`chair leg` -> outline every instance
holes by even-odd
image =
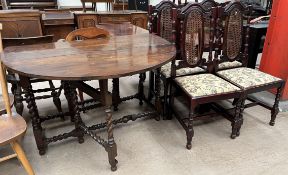
[[[168,107],[167,111],[168,111],[167,117],[168,119],[172,119],[173,111],[174,101],[175,95],[174,88],[175,88],[170,82],[170,91],[169,95],[170,93],[169,98],[169,105],[166,107]]]
[[[163,118],[164,120],[169,119],[167,110],[168,110],[168,98],[169,84],[167,79],[166,78],[163,82],[164,86],[164,102],[163,109],[164,107],[163,111],[164,115],[163,113]]]
[[[231,124],[232,128],[231,139],[235,139],[236,137],[240,135],[240,130],[243,123],[243,113],[245,105],[245,99],[247,98],[242,98],[244,99],[238,99],[238,100],[236,103],[235,101],[236,105],[235,111],[234,118]]]
[[[188,123],[186,131],[187,141],[186,147],[189,151],[192,147],[192,139],[194,135],[193,123],[193,119],[195,115],[195,106],[192,105],[192,99],[190,102],[189,117]]]
[[[155,72],[151,71],[149,73],[149,88],[148,92],[149,90],[148,95],[148,101],[150,102],[152,100],[154,91],[154,84],[155,78],[154,77],[154,73]]]
[[[17,83],[16,86],[14,93],[13,91],[14,95],[13,93],[14,97],[14,105],[16,109],[16,112],[20,115],[22,115],[24,107],[23,102],[22,92],[22,88],[21,88],[20,84]]]
[[[19,160],[22,164],[24,168],[28,174],[29,175],[33,175],[35,174],[28,160],[27,159],[25,154],[23,150],[17,141],[15,141],[11,143],[11,145],[13,149],[17,155],[17,156]]]
[[[271,111],[271,119],[269,123],[272,127],[273,126],[275,125],[275,121],[276,117],[279,112],[279,103],[281,95],[283,89],[283,85],[281,85],[281,86],[277,88],[277,92],[275,97],[275,101],[273,107]]]
[[[61,102],[57,92],[56,92],[54,84],[53,84],[52,80],[49,80],[49,85],[51,90],[51,94],[53,98],[54,105],[56,106],[58,112],[62,114],[62,111]],[[61,119],[64,120],[65,120],[64,116],[62,116]]]

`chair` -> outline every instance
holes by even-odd
[[[86,28],[83,28],[75,30],[69,33],[66,38],[66,41],[70,41],[79,40],[91,39],[104,38],[109,36],[109,32],[103,29],[94,27],[90,27]],[[83,93],[82,91],[78,89],[78,92],[80,100],[82,104],[84,110],[84,100]],[[114,78],[113,81],[113,85],[115,81],[118,81],[119,83],[119,79],[115,80]],[[113,96],[114,98],[114,102],[115,100],[115,96]],[[116,105],[115,103],[114,105]],[[118,85],[119,87],[119,84]],[[118,95],[119,97],[119,94]]]
[[[249,35],[249,17],[248,20],[246,29],[245,33],[243,26],[244,16],[249,16],[251,12],[251,7],[245,7],[239,2],[230,3],[230,4],[224,8],[223,7],[219,8],[218,13],[218,25],[222,26],[223,22],[221,21],[225,21],[224,32],[223,47],[222,45],[223,50],[221,54],[215,59],[216,65],[217,65],[222,62],[231,62],[237,60],[242,62],[242,67],[224,70],[219,70],[217,66],[215,67],[216,74],[240,88],[243,92],[243,98],[245,98],[250,94],[263,91],[269,90],[275,88],[277,89],[276,94],[275,101],[273,107],[270,107],[258,101],[251,99],[250,100],[270,110],[271,110],[271,119],[269,123],[272,127],[275,123],[275,119],[279,111],[278,106],[280,98],[285,82],[281,79],[257,70],[245,67],[247,64],[248,59]]]
[[[196,120],[203,119],[198,110],[199,105],[214,103],[221,100],[226,100],[231,98],[235,98],[239,99],[236,104],[234,115],[225,116],[231,121],[232,129],[231,138],[234,138],[239,135],[239,131],[242,124],[241,116],[242,114],[241,107],[243,107],[242,93],[241,89],[219,77],[210,73],[204,73],[192,75],[177,76],[177,70],[188,67],[189,68],[193,68],[203,66],[209,67],[214,64],[212,58],[214,31],[214,19],[212,18],[210,22],[210,31],[209,38],[210,38],[208,59],[203,58],[204,44],[205,25],[204,24],[206,19],[212,16],[211,11],[215,12],[215,8],[208,10],[204,8],[201,4],[191,3],[182,8],[178,15],[176,23],[179,27],[179,28],[175,35],[180,35],[180,43],[181,59],[177,65],[172,61],[171,71],[172,83],[170,91],[169,110],[170,108],[169,116],[174,112],[179,122],[183,127],[186,132],[187,140],[186,149],[192,149],[192,137],[194,136],[193,123]],[[175,89],[183,94],[188,101],[188,105],[189,113],[188,117],[179,114],[176,109],[174,104],[175,98]],[[208,117],[204,115],[203,118]]]
[[[176,58],[176,64],[178,64],[181,59],[181,55],[179,53],[179,40],[177,37],[173,37],[173,32],[176,30],[172,26],[173,22],[171,17],[172,9],[173,8],[181,9],[187,2],[183,4],[177,5],[170,1],[163,1],[155,7],[150,6],[149,15],[150,13],[150,32],[153,32],[171,42],[174,42],[178,51]],[[166,113],[167,115],[168,103],[168,98],[171,81],[171,62],[161,67],[160,77],[163,83],[164,89],[164,93],[163,97],[164,101],[164,119],[168,119]],[[187,75],[192,74],[203,73],[207,71],[205,67],[198,67],[190,68],[188,67],[177,70],[176,75],[177,76]],[[209,47],[209,38],[210,18],[206,18],[204,23],[205,27],[205,33],[204,37],[205,41],[205,48]],[[153,96],[154,92],[154,72],[150,72],[150,81],[149,94],[148,99],[151,100]],[[205,0],[200,3],[206,9],[210,9],[219,5],[213,0]]]
[[[5,145],[10,144],[13,149],[15,153],[11,155],[1,158],[0,161],[1,162],[8,160],[12,158],[17,157],[22,164],[24,168],[29,175],[34,175],[34,172],[28,160],[27,159],[25,154],[18,141],[25,134],[27,127],[27,125],[24,119],[20,115],[12,113],[11,110],[11,101],[8,94],[6,79],[5,74],[6,76],[6,71],[4,67],[0,61],[1,72],[0,73],[0,78],[2,89],[2,93],[4,101],[4,105],[2,100],[0,103],[0,108],[1,113],[0,120],[0,146],[4,146]],[[1,33],[0,36],[0,53],[3,51],[2,46]],[[2,29],[2,24],[0,24],[0,32]],[[3,112],[7,112],[7,114],[3,116]]]

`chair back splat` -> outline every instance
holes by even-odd
[[[94,39],[103,37],[107,37],[109,36],[109,32],[103,29],[95,27],[90,27],[88,28],[83,28],[75,30],[69,33],[66,38],[66,41],[73,41],[77,39],[85,40],[86,39]]]
[[[215,59],[217,65],[224,62],[230,62],[237,61],[242,62],[242,66],[247,66],[248,52],[249,30],[250,13],[251,9],[250,5],[246,7],[240,2],[229,3],[226,7],[218,7],[217,22],[216,43],[217,51]],[[216,72],[218,68],[216,65]],[[218,57],[219,54],[219,59]]]
[[[203,53],[204,49],[204,42],[205,24],[205,20],[207,23],[207,19],[211,19],[211,9],[206,9],[200,4],[196,3],[190,3],[184,7],[178,15],[177,22],[175,23],[179,24],[178,32],[177,32],[180,37],[180,44],[181,60],[177,66],[172,63],[172,76],[176,76],[176,70],[183,68],[188,67],[192,68],[205,66],[210,67],[210,64],[212,64],[212,49],[209,49],[209,54],[208,59],[202,58]],[[212,36],[214,32],[210,29],[213,22],[210,22],[208,31],[210,40],[213,40]],[[209,42],[210,48],[213,44]]]

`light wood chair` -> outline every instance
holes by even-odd
[[[8,160],[12,158],[17,157],[22,164],[26,171],[29,175],[33,175],[35,174],[28,160],[27,159],[25,154],[18,141],[25,133],[27,128],[27,125],[25,121],[20,115],[11,112],[11,105],[7,87],[6,74],[6,70],[1,61],[0,60],[0,65],[1,69],[0,74],[0,78],[2,90],[3,100],[4,104],[0,107],[4,107],[5,105],[5,109],[1,109],[1,111],[6,111],[7,114],[0,116],[0,146],[4,146],[5,145],[10,144],[13,149],[15,153],[15,154],[10,155],[2,158],[0,158],[0,162],[2,162]],[[2,24],[0,24],[0,53],[3,51],[2,42],[1,32],[2,28]]]

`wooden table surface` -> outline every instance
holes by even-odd
[[[54,43],[25,46],[9,47],[4,50],[3,62],[7,68],[21,75],[31,77],[35,77],[43,79],[64,80],[79,80],[108,79],[131,75],[143,72],[157,68],[172,60],[176,50],[173,44],[155,35],[151,34],[146,30],[127,23],[122,24],[104,24],[98,26],[108,30],[111,34],[110,38],[103,39],[68,42],[64,41]]]

